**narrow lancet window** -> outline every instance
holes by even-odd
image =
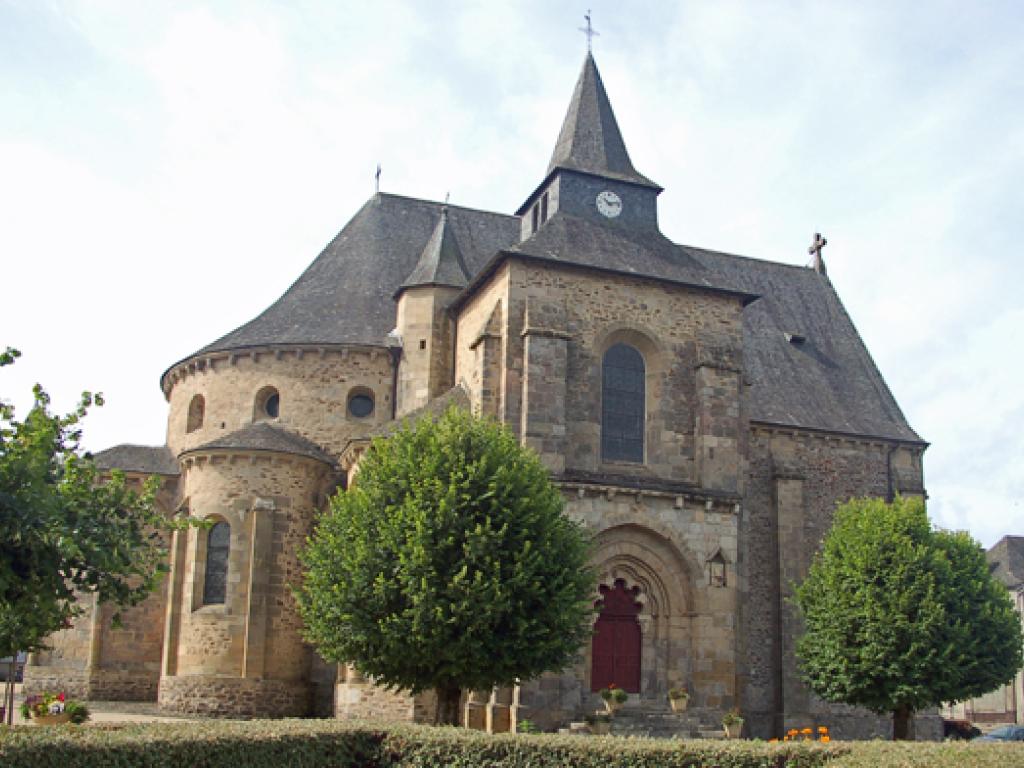
[[[604,356],[602,368],[602,456],[604,460],[642,463],[644,459],[645,381],[645,367],[643,357],[637,349],[625,344],[616,344],[609,349]]]
[[[205,400],[202,395],[196,394],[190,401],[187,417],[187,425],[186,430],[189,434],[199,429],[203,426],[205,411]]]
[[[208,532],[203,597],[203,605],[222,604],[226,602],[226,594],[230,540],[230,525],[225,522],[217,522]]]

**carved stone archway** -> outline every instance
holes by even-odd
[[[691,679],[694,635],[691,620],[694,614],[690,573],[692,569],[683,555],[673,543],[658,533],[642,526],[630,524],[607,529],[599,534],[593,561],[598,571],[598,583],[606,590],[620,589],[627,592],[636,608],[634,621],[639,628],[640,657],[639,664],[639,699],[664,699],[670,686],[688,684]],[[592,642],[586,649],[586,690],[592,690],[602,680],[594,678],[595,668],[594,647]],[[605,593],[599,592],[595,597],[595,605],[605,599]]]

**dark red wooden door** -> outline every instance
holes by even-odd
[[[592,691],[598,691],[613,684],[631,693],[640,693],[641,663],[641,630],[638,617],[640,606],[636,601],[637,588],[626,590],[623,580],[616,580],[614,587],[601,586],[600,613],[595,625],[595,632],[592,643],[592,666],[591,683]]]

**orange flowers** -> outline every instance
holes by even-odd
[[[828,726],[818,726],[817,728],[805,727],[801,729],[793,728],[788,730],[782,740],[783,742],[800,741],[818,741],[822,743],[827,743],[831,741]],[[773,739],[770,741],[778,741],[778,739]],[[817,739],[814,738],[816,733]]]

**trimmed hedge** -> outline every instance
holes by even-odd
[[[458,729],[344,723],[327,720],[277,720],[238,722],[213,721],[114,726],[106,725],[0,728],[0,765],[4,768],[37,768],[43,764],[68,768],[107,768],[143,766],[147,768],[236,768],[240,766],[304,768],[670,768],[927,768],[1001,768],[1024,764],[1024,745],[855,742],[769,744],[756,741],[681,741],[541,735],[490,735]]]

